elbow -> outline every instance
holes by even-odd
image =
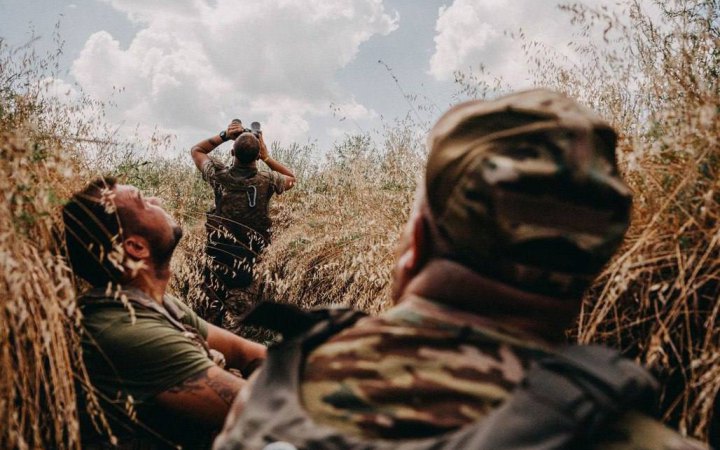
[[[288,176],[286,180],[286,183],[285,190],[289,190],[293,188],[295,186],[297,181],[295,177],[293,176]]]

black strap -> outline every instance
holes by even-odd
[[[290,340],[308,331],[320,322],[328,321],[328,330],[321,337],[327,337],[337,330],[340,325],[331,319],[350,311],[346,309],[323,309],[307,311],[291,304],[268,302],[261,302],[241,319],[241,323],[246,325],[263,327],[280,333],[284,340]],[[353,312],[355,314],[365,315],[361,313]]]
[[[531,367],[521,385],[516,388],[511,398],[499,409],[487,418],[485,431],[476,437],[483,446],[475,448],[548,450],[559,449],[591,448],[591,444],[599,441],[612,421],[625,411],[634,410],[649,412],[654,409],[657,383],[651,375],[633,362],[621,356],[619,352],[605,347],[588,345],[568,347],[539,360]]]

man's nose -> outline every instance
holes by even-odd
[[[149,203],[156,206],[161,207],[163,206],[163,200],[158,197],[147,197],[146,199],[148,203]]]

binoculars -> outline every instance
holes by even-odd
[[[244,128],[242,133],[246,132],[250,132],[256,136],[258,139],[262,133],[261,126],[262,125],[258,122],[256,121],[251,123],[250,128]],[[234,119],[233,118],[232,123],[238,123],[242,124],[242,121],[239,119]]]

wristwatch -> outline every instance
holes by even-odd
[[[219,134],[219,135],[223,142],[227,141],[229,139],[227,135],[227,131],[226,130],[222,130]]]

